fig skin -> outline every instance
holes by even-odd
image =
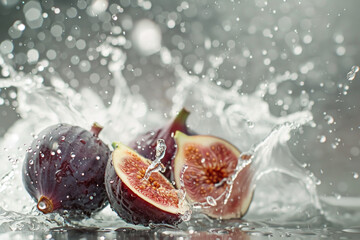
[[[225,219],[242,218],[247,212],[252,200],[254,190],[254,186],[252,182],[253,173],[251,167],[251,163],[245,166],[236,177],[233,183],[233,187],[228,201],[224,205],[225,196],[220,197],[221,194],[225,192],[227,187],[226,178],[233,174],[237,164],[237,159],[240,157],[241,153],[235,146],[223,139],[208,135],[187,136],[186,134],[177,131],[174,137],[178,147],[174,162],[174,175],[177,188],[181,187],[180,180],[180,174],[185,164],[187,168],[183,176],[184,186],[186,193],[186,197],[189,202],[206,203],[206,197],[210,196],[215,199],[221,197],[217,201],[215,206],[208,205],[206,208],[202,208],[202,212],[213,218]],[[242,160],[249,160],[251,155],[243,155]]]
[[[38,209],[44,213],[56,212],[63,213],[67,213],[80,218],[82,215],[89,216],[94,212],[98,211],[105,207],[107,203],[106,191],[104,185],[104,177],[106,165],[111,153],[107,145],[97,137],[102,127],[96,124],[93,125],[91,132],[80,127],[67,124],[56,124],[45,129],[38,134],[39,138],[33,141],[25,157],[22,171],[23,181],[25,188],[37,204]]]
[[[175,155],[176,149],[175,141],[173,137],[176,131],[180,131],[185,133],[189,135],[195,135],[186,125],[186,121],[190,113],[183,107],[174,119],[173,119],[164,126],[155,130],[156,131],[150,131],[140,135],[130,142],[128,146],[133,149],[137,152],[142,156],[153,161],[155,160],[157,140],[161,139],[165,140],[166,148],[165,154],[161,161],[161,163],[167,168],[163,174],[163,175],[170,180],[172,180],[172,161]]]
[[[181,216],[183,215],[182,210],[171,212],[164,210],[148,201],[139,193],[129,187],[124,180],[120,177],[115,169],[114,165],[119,164],[113,159],[118,158],[127,157],[126,151],[136,156],[143,161],[150,165],[151,161],[140,156],[133,150],[119,143],[116,143],[117,146],[113,152],[111,158],[108,162],[105,175],[105,185],[111,207],[119,216],[127,222],[137,225],[140,224],[146,226],[152,223],[155,224],[165,224],[176,225],[182,222]],[[170,182],[163,176],[162,176],[167,183],[175,190]],[[136,173],[132,173],[133,178],[137,176]],[[125,151],[120,152],[119,148],[125,149]],[[156,172],[158,173],[152,173],[150,177],[154,174],[163,174]]]

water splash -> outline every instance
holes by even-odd
[[[359,71],[360,70],[359,66],[353,66],[349,72],[347,74],[347,78],[349,81],[353,81],[355,79],[356,75]]]
[[[166,171],[166,167],[161,163],[161,161],[165,155],[166,149],[166,147],[165,140],[161,139],[158,139],[157,142],[156,147],[156,151],[155,158],[151,163],[146,170],[144,177],[145,180],[148,180],[152,173],[156,172],[160,172],[159,171],[163,173]]]
[[[288,162],[280,161],[272,156],[274,150],[278,143],[285,144],[288,140],[290,131],[310,122],[312,118],[311,114],[306,110],[278,118],[273,117],[268,111],[267,105],[262,99],[267,87],[261,87],[251,95],[239,95],[238,90],[231,89],[225,90],[203,80],[199,81],[194,77],[184,72],[182,68],[179,66],[175,68],[180,80],[177,86],[178,91],[173,98],[175,107],[179,104],[178,100],[182,99],[181,103],[193,110],[193,116],[204,122],[203,117],[197,114],[200,107],[209,111],[214,108],[213,114],[219,122],[221,133],[216,131],[211,134],[222,136],[230,140],[243,149],[251,149],[240,156],[237,167],[233,174],[222,182],[227,184],[226,190],[217,198],[207,198],[204,203],[193,203],[193,209],[210,207],[215,205],[220,201],[226,204],[232,191],[233,181],[245,166],[251,164],[256,182],[269,172],[282,172],[300,181],[306,181],[305,185],[311,193],[313,198],[315,193],[311,181],[303,170],[292,165],[293,158],[288,158],[288,153],[282,155]],[[23,119],[19,124],[27,122],[21,134],[30,130],[39,128],[33,126],[29,128],[29,124],[38,124],[42,126],[48,121],[37,122],[38,115],[44,113],[44,109],[50,108],[48,112],[54,112],[54,117],[52,121],[65,121],[62,117],[64,112],[68,112],[72,118],[65,120],[70,122],[77,123],[85,120],[84,114],[90,109],[82,102],[89,98],[80,99],[72,97],[77,95],[72,89],[58,88],[59,95],[52,96],[54,101],[35,100],[39,98],[48,98],[52,93],[52,89],[43,87],[42,83],[38,85],[32,85],[26,90],[21,90],[22,84],[15,85],[19,90],[19,109],[26,105],[27,111],[22,112]],[[113,125],[127,120],[116,113],[121,109],[126,112],[132,112],[131,103],[142,101],[129,92],[127,84],[120,72],[115,70],[115,64],[124,61],[125,57],[121,57],[124,53],[119,51],[115,61],[110,63],[109,67],[112,71],[117,84],[115,90],[115,94],[109,108],[99,109],[112,121],[106,120],[104,126],[106,131],[106,123]],[[147,171],[147,177],[154,171],[159,171],[164,168],[160,163],[166,148],[163,141],[158,140],[156,159]],[[195,129],[203,130],[216,124],[209,119],[205,119],[208,123],[201,126],[192,124]],[[247,114],[254,105],[258,106],[259,114],[251,116]],[[262,211],[266,211],[265,207],[250,211],[255,218]],[[115,134],[104,131],[105,139],[111,139]],[[274,82],[288,81],[289,77],[279,77]],[[98,48],[100,52],[109,47],[107,42]],[[180,188],[181,199],[185,199],[186,192]],[[191,212],[187,212],[185,219],[191,219]],[[244,161],[243,156],[253,156],[249,159]],[[55,104],[64,107],[56,110]],[[196,82],[197,90],[191,88]],[[240,140],[244,138],[248,138],[247,143]],[[38,108],[39,102],[46,105]],[[202,102],[196,99],[202,95]],[[15,135],[19,136],[21,132],[15,131]],[[29,199],[26,205],[31,206]],[[201,104],[194,105],[195,102],[201,102]],[[271,129],[276,123],[278,127]],[[317,200],[313,199],[313,203],[317,204]],[[117,128],[116,133],[123,129]],[[251,142],[255,147],[248,146]],[[95,97],[93,92],[89,97]],[[189,95],[189,91],[194,93],[198,93]],[[57,79],[58,84],[62,79]],[[21,97],[23,92],[26,97]],[[266,137],[267,132],[272,132]],[[117,54],[114,50],[111,54]],[[18,80],[23,81],[24,77]],[[227,129],[225,133],[222,129]],[[117,136],[127,136],[121,134]],[[17,183],[19,187],[22,183]],[[255,206],[257,201],[255,197]]]

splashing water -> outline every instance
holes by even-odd
[[[314,128],[313,102],[306,91],[302,91],[298,99],[287,96],[274,103],[281,108],[280,114],[274,114],[269,107],[270,100],[284,85],[291,84],[314,69],[314,63],[308,60],[299,69],[299,73],[287,71],[275,74],[272,64],[280,58],[287,61],[288,55],[268,50],[262,50],[260,55],[264,57],[264,64],[272,74],[262,81],[254,84],[254,91],[245,91],[244,79],[223,80],[219,76],[225,62],[239,62],[232,70],[249,66],[256,53],[254,49],[241,48],[241,55],[235,57],[230,54],[237,44],[232,39],[225,43],[227,50],[209,53],[207,61],[190,54],[183,62],[179,60],[179,52],[186,52],[188,43],[179,35],[173,36],[169,41],[177,46],[175,50],[166,45],[167,38],[154,20],[137,20],[121,14],[126,7],[104,1],[93,1],[92,5],[86,6],[86,1],[78,1],[77,7],[68,8],[65,13],[55,7],[45,14],[40,5],[31,1],[24,6],[25,22],[17,21],[9,28],[14,39],[45,24],[49,25],[49,32],[38,32],[36,37],[48,45],[40,45],[47,51],[27,50],[25,56],[15,53],[17,46],[7,39],[0,46],[0,66],[1,70],[0,93],[8,91],[8,98],[13,100],[12,107],[17,115],[17,119],[0,140],[0,161],[3,167],[0,171],[0,194],[5,195],[0,200],[0,232],[19,230],[46,231],[51,228],[68,226],[79,227],[95,227],[111,229],[135,227],[124,222],[108,207],[90,218],[79,221],[66,222],[59,214],[44,215],[40,214],[22,185],[21,175],[22,161],[30,143],[37,138],[36,134],[49,125],[61,122],[82,126],[88,130],[93,122],[100,122],[104,127],[101,138],[107,143],[116,141],[129,142],[135,136],[162,123],[164,111],[175,113],[184,106],[191,111],[188,125],[198,133],[215,135],[226,139],[243,151],[233,174],[216,185],[228,184],[226,189],[217,199],[208,196],[205,203],[193,203],[193,210],[227,203],[236,177],[242,174],[242,169],[250,165],[252,174],[250,179],[255,195],[245,219],[257,223],[294,228],[304,226],[321,226],[356,221],[360,216],[351,213],[351,209],[359,208],[356,197],[343,206],[330,197],[318,197],[319,180],[295,158],[288,147],[293,133],[303,131],[303,127]],[[75,19],[80,16],[80,11],[102,21],[91,26],[95,41],[86,42],[77,25],[67,32],[66,27],[54,19]],[[169,29],[179,27],[180,32],[186,32],[187,24],[180,23],[181,16],[196,16],[196,12],[189,12],[189,3],[185,1],[178,6],[177,12],[161,18]],[[311,35],[304,35],[303,46],[296,31],[284,32],[286,44],[291,45],[291,54],[301,57],[306,50],[305,46],[313,41]],[[188,211],[183,218],[186,222],[179,227],[189,232],[195,225],[204,226],[213,231],[217,221]],[[164,170],[161,161],[166,149],[165,142],[159,138],[156,150],[156,158],[148,168],[144,178],[148,178],[152,172]],[[203,46],[197,54],[223,47],[219,40],[204,37]],[[66,56],[49,44],[51,40],[64,44],[66,49],[75,52],[66,60]],[[291,28],[292,22],[284,16],[278,21],[281,32]],[[349,82],[354,84],[359,67],[353,66],[346,77]],[[278,30],[267,28],[260,33],[271,40]],[[181,202],[185,202],[186,193],[182,179],[181,186],[177,193]],[[154,61],[165,71],[154,70],[154,75],[146,74]],[[332,127],[336,122],[333,116],[326,113],[322,119]],[[151,9],[151,2],[138,1],[144,11]],[[230,32],[232,26],[224,20],[221,31]],[[134,56],[128,51],[137,51],[135,55],[143,69],[132,63]],[[338,209],[353,206],[345,215],[339,215]],[[247,31],[250,36],[257,32],[256,26],[250,25]],[[218,227],[224,231],[230,222],[222,222]],[[321,135],[320,142],[325,144],[331,138]],[[301,108],[289,110],[296,100]],[[338,45],[344,41],[337,35],[334,40]],[[109,32],[98,34],[100,25]],[[347,93],[351,89],[345,83],[342,90]],[[352,172],[352,179],[358,179],[358,172]],[[121,24],[107,24],[113,21],[117,21],[121,18]],[[299,24],[304,28],[309,25],[306,21]],[[0,94],[0,106],[6,103]],[[257,1],[255,8],[263,8],[267,6],[257,6],[262,1]],[[150,87],[145,83],[153,77]],[[162,97],[153,100],[152,94]],[[345,54],[341,47],[337,54]],[[88,79],[90,87],[83,83]],[[133,28],[132,34],[125,34]],[[29,69],[23,67],[25,61]],[[357,156],[355,147],[352,152]],[[186,165],[181,173],[183,177]],[[246,230],[246,224],[240,228]],[[60,64],[67,61],[66,66]]]
[[[359,73],[359,68],[360,70],[359,66],[353,66],[350,71],[349,73],[348,71],[347,78],[349,81],[353,81],[355,78],[358,71]]]
[[[166,149],[166,147],[165,140],[161,139],[158,139],[157,141],[155,158],[146,170],[144,177],[145,181],[146,179],[147,181],[153,172],[165,172],[166,168],[161,162],[161,161],[165,155]]]
[[[44,86],[42,77],[36,76],[27,76],[20,72],[15,71],[3,61],[2,63],[10,72],[10,79],[2,82],[2,87],[16,87],[18,91],[19,113],[23,118],[16,123],[8,132],[3,139],[2,146],[9,146],[12,138],[15,145],[27,145],[31,140],[31,132],[36,132],[45,126],[55,122],[66,122],[82,125],[86,124],[84,119],[94,119],[88,116],[89,106],[85,105],[90,98],[99,99],[94,92],[83,93],[80,98],[73,89],[64,87],[58,90],[54,96],[54,90]],[[311,115],[307,111],[280,118],[271,117],[267,111],[261,114],[268,114],[266,118],[262,117],[262,120],[253,118],[249,120],[245,114],[250,106],[254,104],[260,106],[265,104],[260,97],[266,91],[261,87],[252,95],[242,96],[237,94],[237,89],[221,90],[217,87],[207,83],[203,80],[189,81],[194,79],[184,71],[179,65],[177,71],[181,80],[178,85],[176,94],[173,98],[176,103],[174,109],[181,105],[185,106],[199,101],[190,97],[203,96],[202,107],[209,109],[214,107],[222,128],[238,131],[243,131],[243,125],[234,126],[234,116],[241,116],[236,125],[244,121],[249,131],[246,135],[251,135],[255,142],[263,136],[272,124],[290,121],[302,125],[311,120]],[[117,60],[109,63],[109,68],[112,72],[116,82],[115,93],[110,106],[101,108],[101,104],[97,101],[98,111],[104,116],[96,121],[108,123],[112,126],[120,126],[132,116],[133,109],[132,105],[141,102],[141,98],[130,93],[122,76],[111,66],[121,64],[126,60],[123,52],[114,49],[113,56]],[[276,171],[283,172],[302,182],[306,179],[306,174],[298,169],[290,169],[282,163],[276,163],[272,158],[271,153],[283,136],[291,131],[288,125],[284,124],[271,132],[269,136],[254,148],[251,153],[254,158],[253,168],[258,174],[257,179],[268,172]],[[24,197],[19,198],[21,192],[13,191],[14,196],[3,200],[7,208],[11,210],[16,205],[21,207],[15,207],[17,211],[29,209],[32,204],[28,200],[26,205],[20,204]],[[159,139],[157,147],[156,159],[148,169],[145,178],[153,172],[164,168],[159,163],[164,154],[166,147],[163,140]],[[8,187],[3,187],[4,191],[14,187],[22,188],[15,176],[20,176],[18,163],[2,180],[8,184]],[[244,162],[241,158],[234,174],[227,180],[229,187],[222,195],[228,196],[231,192],[232,182],[241,171],[250,161]],[[105,131],[105,139],[111,139],[115,136],[126,138],[128,130],[120,129],[115,127],[115,135]],[[219,199],[208,197],[206,203],[202,203],[200,207],[215,206]],[[188,96],[190,90],[196,83],[199,93]],[[101,52],[108,48],[113,49],[107,42],[97,48]],[[14,149],[12,153],[21,160],[23,152]],[[286,77],[274,80],[276,82],[287,81]],[[57,85],[64,85],[61,79],[56,79]],[[124,119],[117,114],[121,112],[121,116],[128,114],[129,118]],[[223,91],[223,98],[219,98],[218,91]],[[252,127],[249,122],[254,123],[260,127]],[[26,214],[35,214],[33,209]],[[234,137],[234,143],[241,145]],[[272,162],[277,164],[269,168]],[[312,188],[311,197],[315,197]],[[15,183],[10,183],[10,177]],[[19,138],[19,137],[29,135],[25,138]],[[10,202],[17,203],[10,206]],[[204,126],[211,127],[210,123]],[[228,197],[224,198],[226,204]],[[42,116],[41,122],[38,116]],[[132,118],[131,122],[136,122]],[[20,124],[24,127],[19,128]]]

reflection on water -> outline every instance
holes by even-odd
[[[65,227],[59,228],[55,228],[45,233],[37,232],[12,232],[0,235],[0,237],[4,237],[14,239],[22,239],[26,240],[35,239],[57,239],[61,240],[74,239],[82,239],[86,240],[99,239],[159,239],[163,240],[172,239],[193,239],[200,240],[211,239],[216,240],[220,239],[225,240],[240,239],[238,240],[287,239],[334,239],[358,239],[359,228],[338,229],[338,230],[330,228],[305,230],[307,229],[285,229],[281,227],[270,227],[253,224],[247,224],[241,222],[234,227],[229,226],[225,228],[219,228],[215,227],[205,230],[191,229],[187,231],[181,231],[172,229],[160,228],[149,230],[137,230],[130,228],[109,229],[87,228],[71,228]]]

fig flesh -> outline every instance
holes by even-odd
[[[123,219],[128,222],[134,224],[141,224],[147,227],[150,223],[159,224],[167,224],[176,225],[182,221],[181,217],[185,213],[187,209],[180,199],[174,186],[159,172],[152,172],[147,180],[144,175],[151,162],[151,161],[141,156],[133,150],[126,146],[120,143],[115,143],[116,147],[112,154],[112,161],[109,161],[106,169],[105,180],[105,184],[110,204],[115,212]]]
[[[173,119],[165,126],[154,131],[150,131],[144,134],[139,136],[131,142],[129,143],[129,147],[135,150],[141,155],[147,159],[154,160],[156,155],[156,147],[158,139],[163,139],[167,147],[165,154],[161,161],[161,162],[166,168],[165,172],[163,173],[166,178],[171,179],[172,160],[174,157],[176,150],[175,141],[173,137],[176,131],[180,131],[190,135],[192,134],[186,125],[186,121],[190,113],[184,108],[177,114],[177,116]]]
[[[192,204],[202,204],[202,211],[210,217],[223,219],[240,218],[245,215],[251,202],[253,193],[252,178],[252,173],[250,167],[251,164],[244,166],[237,176],[233,175],[238,164],[238,160],[241,153],[237,148],[225,140],[212,136],[201,135],[189,136],[181,132],[177,131],[174,137],[177,145],[177,152],[174,161],[174,176],[177,188],[183,187],[186,193],[186,197]],[[249,155],[245,155],[241,158],[246,161],[251,158]],[[228,180],[235,176],[232,186]],[[229,189],[231,189],[231,194],[227,196]],[[187,170],[183,170],[185,165]]]
[[[93,125],[91,132],[80,127],[67,124],[56,124],[45,129],[39,133],[38,138],[33,141],[25,157],[22,171],[23,177],[23,181],[25,188],[31,196],[37,203],[37,209],[44,213],[49,213],[54,211],[62,213],[67,212],[75,216],[79,216],[84,214],[88,216],[106,206],[107,200],[106,191],[104,185],[104,177],[106,165],[111,153],[107,145],[97,137],[102,127],[96,124]]]

